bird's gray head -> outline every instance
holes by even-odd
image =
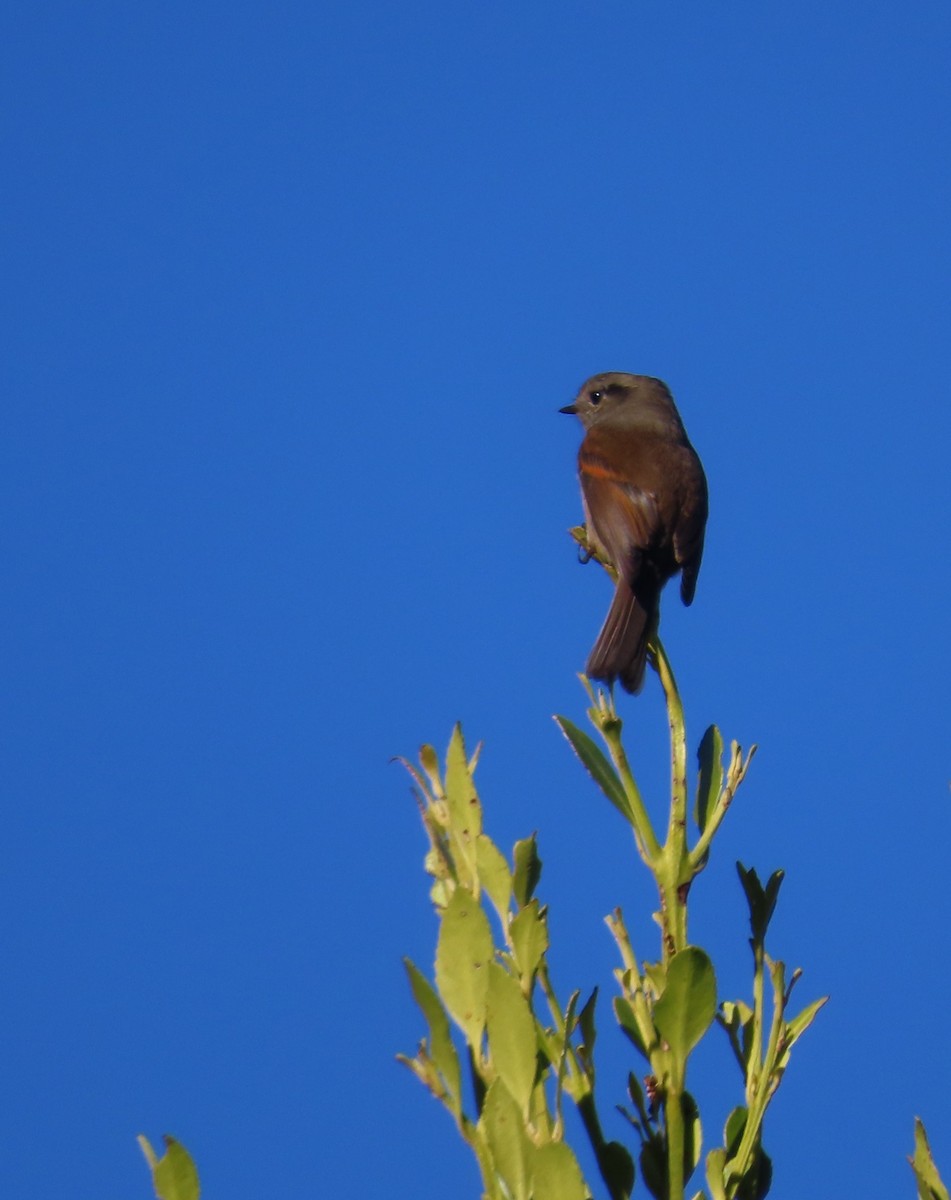
[[[592,376],[582,385],[574,402],[560,409],[559,412],[577,415],[586,429],[599,425],[636,429],[641,431],[684,437],[684,429],[669,389],[662,381],[654,377],[618,372],[606,372]]]

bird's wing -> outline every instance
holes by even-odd
[[[650,545],[660,525],[660,515],[653,495],[630,484],[600,455],[583,447],[579,459],[579,473],[589,530],[618,570],[631,584],[637,576],[641,555]]]
[[[689,605],[693,600],[703,550],[705,529],[708,513],[707,485],[702,467],[694,452],[688,447],[692,462],[692,469],[682,474],[689,482],[685,493],[681,499],[681,508],[674,531],[673,542],[675,558],[682,569],[680,591],[684,604]]]

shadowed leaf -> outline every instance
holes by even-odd
[[[754,941],[762,943],[765,938],[768,926],[774,911],[784,874],[783,870],[777,870],[771,875],[764,889],[754,868],[746,869],[741,862],[737,862],[737,870],[748,903],[751,930]]]
[[[528,904],[532,897],[541,875],[542,863],[537,851],[536,839],[534,835],[529,838],[520,840],[515,844],[513,856],[514,862],[513,889],[517,905],[521,908]]]

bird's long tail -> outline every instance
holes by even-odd
[[[618,579],[615,594],[602,628],[587,661],[585,672],[588,677],[609,684],[619,679],[626,692],[638,693],[643,685],[648,641],[656,627],[659,590],[640,588],[638,595],[623,577]]]

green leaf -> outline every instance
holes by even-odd
[[[629,823],[633,823],[630,806],[621,781],[608,759],[592,739],[565,717],[555,715],[556,722],[583,765],[611,803],[617,808]]]
[[[526,999],[517,981],[496,963],[490,963],[488,968],[489,980],[487,1003],[487,1027],[489,1050],[492,1063],[508,1090],[519,1106],[522,1116],[527,1119],[537,1066],[537,1044],[534,1019]]]
[[[648,1047],[644,1044],[633,1008],[629,1001],[623,997],[615,997],[613,1002],[616,1019],[622,1030],[640,1053],[649,1063],[650,1057]]]
[[[551,1142],[540,1147],[534,1155],[533,1188],[533,1200],[586,1200],[592,1194],[586,1185],[576,1158],[568,1145],[563,1142]]]
[[[940,1176],[935,1165],[924,1125],[916,1116],[914,1137],[915,1143],[914,1155],[909,1158],[916,1180],[919,1200],[950,1200],[949,1193]]]
[[[555,1029],[545,1032],[539,1023],[539,1030],[544,1039],[546,1047],[546,1054],[555,1069],[556,1081],[555,1109],[560,1118],[562,1088],[566,1089],[570,1095],[574,1096],[571,1077],[567,1070],[568,1051],[570,1046],[570,1036],[575,1024],[575,1012],[580,993],[576,990],[570,995],[565,1011],[563,1021],[564,1037]]]
[[[407,957],[403,959],[414,997],[427,1022],[429,1030],[429,1056],[441,1076],[447,1095],[447,1105],[457,1118],[461,1116],[461,1069],[457,1054],[452,1040],[448,1016],[437,994],[427,979]]]
[[[737,1151],[749,1116],[747,1108],[742,1106],[737,1106],[730,1113],[725,1123],[724,1130],[724,1141],[725,1153],[732,1157]]]
[[[541,909],[537,899],[533,899],[517,913],[510,923],[509,932],[517,967],[524,980],[532,980],[549,945],[545,910]]]
[[[548,1069],[549,1063],[545,1056],[544,1051],[539,1048],[538,1060],[539,1064],[538,1080],[533,1090],[530,1102],[528,1122],[534,1132],[536,1141],[543,1141],[551,1137],[553,1133],[554,1118],[549,1109],[549,1098],[546,1089],[546,1084],[550,1076]]]
[[[513,856],[514,861],[513,890],[518,907],[522,908],[529,903],[539,882],[542,868],[542,862],[538,855],[536,838],[534,834],[529,838],[520,840],[515,844]]]
[[[724,1001],[721,1006],[720,1022],[727,1034],[739,1065],[745,1076],[751,1047],[751,1032],[753,1016],[752,1010],[743,1002]]]
[[[435,979],[439,994],[450,1014],[464,1032],[470,1046],[479,1047],[486,1018],[486,1000],[488,988],[488,966],[494,956],[492,937],[487,917],[471,893],[458,886],[442,913],[435,964]]]
[[[495,1169],[505,1183],[508,1194],[515,1200],[530,1200],[531,1161],[534,1149],[524,1130],[523,1121],[516,1102],[501,1079],[497,1078],[489,1087],[485,1096],[479,1123],[492,1157]]]
[[[726,1151],[722,1148],[713,1148],[706,1157],[706,1177],[712,1200],[727,1200],[724,1184],[724,1171],[726,1159]]]
[[[829,996],[818,999],[810,1004],[786,1025],[786,1048],[787,1052],[810,1026],[821,1008],[827,1003]]]
[[[755,1016],[753,1011],[743,1000],[734,1002],[724,1002],[722,1006],[724,1014],[731,1023],[728,1028],[740,1066],[746,1075],[755,1040]]]
[[[161,1158],[157,1157],[150,1143],[142,1134],[137,1139],[151,1170],[154,1188],[158,1200],[199,1200],[200,1190],[197,1170],[193,1161],[184,1146],[168,1135],[164,1135],[165,1153]]]
[[[503,924],[507,921],[512,884],[512,879],[506,859],[487,835],[483,833],[477,837],[475,844],[475,858],[480,886],[486,891]]]
[[[658,1031],[676,1059],[682,1062],[701,1039],[716,1015],[716,981],[713,967],[707,955],[700,948],[687,946],[673,957],[668,967],[666,987],[655,1005],[654,1019]]]
[[[722,756],[723,750],[723,740],[719,730],[715,725],[711,725],[703,736],[697,753],[699,770],[694,815],[695,821],[701,833],[705,828],[710,815],[713,811],[721,791],[723,780]]]

